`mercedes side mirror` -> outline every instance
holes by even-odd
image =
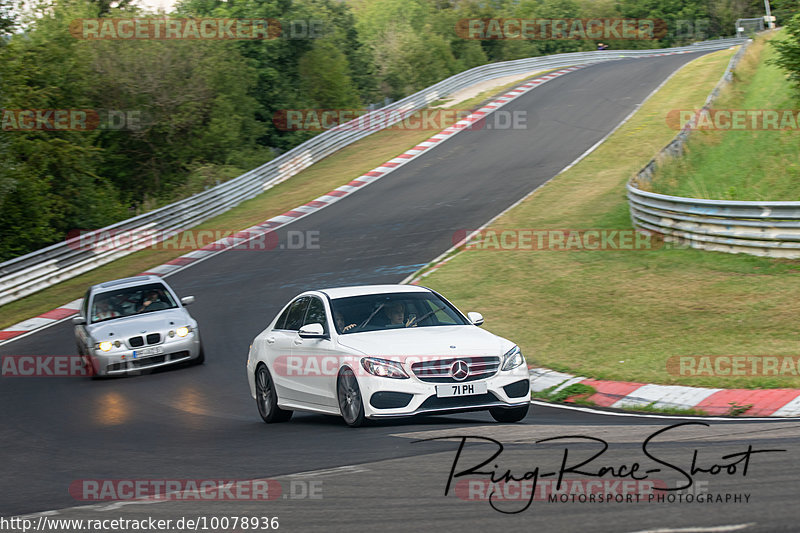
[[[484,323],[484,318],[480,313],[476,312],[469,312],[467,315],[468,318],[473,325],[480,326]]]
[[[322,325],[318,323],[312,323],[301,327],[299,331],[299,336],[302,338],[324,338],[325,336],[324,329]]]

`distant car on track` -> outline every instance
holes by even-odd
[[[193,295],[179,299],[171,287],[158,276],[148,275],[115,280],[91,286],[86,293],[81,306],[79,315],[73,319],[75,337],[79,354],[91,368],[93,376],[109,376],[129,374],[148,369],[190,361],[200,365],[205,359],[197,323],[184,307],[194,301]]]
[[[247,373],[251,394],[264,421],[269,423],[289,420],[295,409],[342,416],[347,424],[354,427],[361,425],[365,419],[488,410],[498,422],[517,422],[526,416],[530,401],[529,371],[519,348],[512,342],[481,329],[483,318],[479,313],[463,314],[442,296],[428,288],[406,285],[374,285],[307,291],[292,299],[254,340],[248,354]]]

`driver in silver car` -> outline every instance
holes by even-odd
[[[159,290],[154,289],[147,293],[141,307],[136,311],[139,313],[164,309],[168,308],[169,304],[163,301],[161,293]]]

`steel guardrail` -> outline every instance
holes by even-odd
[[[698,249],[772,257],[791,258],[800,258],[800,201],[734,201],[688,198],[661,194],[641,189],[649,184],[660,160],[667,157],[676,157],[683,154],[684,148],[696,120],[692,118],[669,144],[627,183],[627,195],[631,218],[635,227],[659,233],[667,241],[678,242]],[[731,81],[733,71],[746,50],[744,45],[729,63],[721,79],[707,98],[700,111],[708,111],[722,88]]]
[[[641,190],[629,182],[627,189],[630,211],[636,227],[656,232],[664,236],[665,240],[683,243],[694,248],[731,253],[743,253],[769,257],[800,258],[800,202],[794,201],[781,202],[775,201],[758,202],[709,200],[670,196]]]

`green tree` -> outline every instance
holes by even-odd
[[[800,13],[800,0],[771,0],[771,11],[774,16],[776,16],[777,24],[782,25],[788,22],[796,14]]]
[[[769,42],[776,48],[778,55],[773,61],[787,72],[789,78],[799,92],[800,90],[800,14],[796,14],[786,24],[784,30],[788,36],[783,40],[774,39]]]
[[[0,0],[0,47],[5,41],[2,37],[9,35],[13,30],[15,26],[14,2],[11,0]]]
[[[105,170],[130,204],[144,209],[179,196],[189,168],[197,163],[242,164],[241,157],[256,148],[256,140],[263,129],[256,120],[258,104],[250,94],[256,85],[257,75],[250,61],[242,58],[236,43],[221,41],[96,41],[86,55],[95,82],[87,92],[99,108],[135,113],[138,123],[121,130],[107,130],[100,132],[99,142],[108,154],[105,158]]]
[[[678,45],[693,40],[699,40],[716,35],[715,31],[709,35],[704,35],[699,39],[695,39],[697,23],[701,21],[710,21],[710,15],[707,8],[708,4],[694,0],[621,0],[619,7],[622,16],[631,18],[654,19],[661,21],[665,24],[667,32],[660,40],[650,43],[654,46],[669,46]],[[615,49],[628,44],[642,44],[641,41],[622,41],[613,43]],[[691,30],[687,30],[687,24],[691,24]],[[724,35],[729,35],[733,32],[729,30]]]
[[[133,0],[92,0],[92,2],[96,4],[99,16],[105,16],[109,14],[114,10],[116,11],[129,9],[133,7]]]
[[[349,67],[346,56],[331,41],[324,39],[317,39],[312,49],[307,52],[299,61],[300,87],[304,96],[312,107],[323,108],[353,108],[360,104],[357,92],[349,74]]]
[[[221,41],[91,41],[75,39],[69,32],[70,20],[97,17],[98,5],[84,0],[60,0],[38,6],[24,26],[27,33],[13,36],[5,47],[0,48],[0,106],[4,109],[95,109],[104,117],[109,110],[140,119],[138,124],[127,124],[124,129],[100,128],[88,131],[5,131],[0,139],[0,256],[4,259],[56,242],[73,229],[92,229],[112,223],[131,214],[186,195],[185,186],[192,170],[201,166],[206,174],[221,176],[214,168],[231,168],[234,176],[270,158],[256,145],[264,127],[256,120],[259,104],[252,96],[258,77],[251,60],[242,57],[238,43]],[[114,11],[114,17],[127,15]]]
[[[356,27],[356,17],[347,3],[334,0],[295,0],[287,17],[298,18],[302,20],[309,20],[316,25],[313,35],[308,36],[313,43],[321,38],[332,44],[346,56],[348,69],[347,75],[354,85],[360,101],[369,102],[377,98],[377,86],[374,75],[374,64],[372,56],[368,47],[364,45]]]
[[[218,0],[186,0],[178,5],[178,12],[185,15],[225,17],[266,18],[278,20],[284,30],[280,38],[265,40],[250,40],[237,43],[241,55],[251,60],[257,73],[257,82],[250,94],[259,102],[256,117],[262,126],[262,132],[257,140],[260,145],[282,150],[291,148],[309,137],[309,132],[287,132],[278,130],[273,123],[273,117],[284,110],[300,108],[308,105],[309,98],[303,94],[309,82],[303,82],[299,67],[300,60],[315,47],[315,43],[321,39],[332,44],[346,56],[346,73],[350,80],[356,102],[373,102],[378,95],[371,51],[362,41],[356,28],[356,20],[348,5],[336,0],[239,0],[235,2],[222,2]],[[292,21],[313,26],[314,33],[297,35],[293,33]]]
[[[101,167],[99,152],[93,145],[98,133],[91,131],[67,131],[15,130],[9,120],[9,130],[2,133],[3,148],[0,159],[0,258],[5,259],[34,250],[60,240],[69,230],[97,227],[117,220],[126,213],[112,184],[97,171]],[[28,20],[22,21],[27,29],[25,34],[15,34],[0,51],[0,108],[5,110],[26,109],[83,109],[92,107],[87,91],[91,81],[85,58],[87,43],[78,41],[68,34],[68,24],[72,19],[95,16],[96,12],[86,4],[76,3],[36,5]]]

